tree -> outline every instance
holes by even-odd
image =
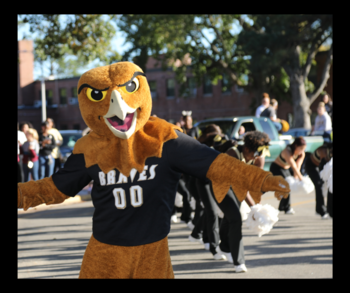
[[[122,59],[116,50],[112,50],[110,44],[112,38],[116,32],[111,20],[116,15],[104,15],[96,14],[92,15],[82,14],[67,15],[51,14],[43,14],[27,15],[18,15],[19,26],[28,23],[30,28],[30,32],[39,34],[34,41],[34,53],[36,62],[50,61],[50,71],[53,75],[53,68],[58,66],[58,72],[62,74],[71,75],[76,73],[77,68],[83,66],[92,61],[97,59],[105,63],[112,59]],[[66,69],[68,63],[71,66]]]
[[[118,28],[126,34],[126,42],[132,43],[132,48],[124,54],[123,60],[130,60],[134,54],[134,60],[146,72],[146,63],[149,56],[153,56],[159,60],[164,68],[172,66],[176,74],[176,78],[180,85],[180,93],[184,93],[186,89],[186,73],[189,66],[195,78],[196,78],[197,84],[201,84],[204,75],[208,75],[214,85],[222,78],[224,73],[228,76],[232,84],[236,83],[243,86],[245,83],[244,76],[248,73],[247,68],[249,61],[236,43],[238,33],[233,30],[239,25],[240,15],[134,15],[122,15],[118,20],[117,24]]]
[[[329,49],[327,59],[324,66],[321,80],[318,85],[314,85],[308,80],[308,76],[316,55],[319,49],[328,39],[332,39],[332,15],[252,15],[253,24],[251,25],[247,22],[242,22],[243,29],[239,37],[238,43],[246,53],[252,56],[251,64],[265,65],[269,64],[270,70],[283,68],[289,79],[291,96],[293,105],[294,119],[294,127],[298,127],[311,128],[311,123],[309,111],[310,105],[313,103],[323,90],[329,77],[329,70],[331,65],[333,54],[333,43]]]

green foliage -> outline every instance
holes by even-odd
[[[108,63],[110,59],[121,59],[121,56],[111,48],[110,42],[116,31],[111,21],[114,16],[100,15],[96,14],[92,15],[82,14],[67,15],[51,14],[37,14],[33,15],[19,15],[18,20],[20,25],[29,24],[30,33],[36,33],[39,35],[34,41],[35,46],[34,51],[36,61],[42,61],[51,60],[49,62],[59,64],[62,72],[65,67],[67,56],[75,56],[66,64],[75,67],[70,71],[74,72],[80,66],[88,63],[96,59],[102,62]]]
[[[233,83],[244,84],[244,80],[240,76],[247,73],[247,68],[249,61],[243,58],[244,54],[239,46],[235,45],[237,38],[237,34],[233,33],[233,27],[240,21],[240,15],[165,15],[122,15],[119,19],[117,24],[120,30],[126,34],[126,41],[132,43],[132,48],[123,56],[123,60],[130,60],[132,55],[138,55],[133,60],[145,71],[148,56],[153,56],[158,59],[164,69],[171,67],[175,72],[177,81],[180,85],[180,93],[186,96],[186,88],[187,74],[189,67],[198,85],[202,84],[204,75],[208,75],[213,85],[217,84],[218,80],[222,78],[222,73],[227,73]],[[186,54],[190,56],[191,64],[189,65],[184,58]]]

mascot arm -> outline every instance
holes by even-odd
[[[48,177],[35,181],[31,181],[24,183],[18,183],[17,207],[26,210],[31,207],[34,207],[44,203],[48,205],[61,203],[68,198],[74,196],[91,181],[88,171],[85,167],[85,163],[83,155],[72,155],[68,159],[64,167],[50,177]]]
[[[261,199],[261,195],[265,192],[270,191],[275,191],[275,196],[279,199],[282,197],[287,197],[290,191],[288,183],[284,180],[282,176],[274,176],[269,172],[265,171],[258,167],[253,165],[248,165],[235,158],[225,154],[219,154],[210,166],[206,177],[211,180],[214,194],[218,202],[221,203],[231,186],[239,201],[244,201],[248,190],[256,203],[259,203]]]
[[[18,183],[17,206],[18,208],[22,208],[26,210],[31,207],[34,207],[41,204],[46,203],[47,205],[60,203],[69,197],[64,194],[58,190],[53,182],[52,177],[48,177],[35,181],[31,181],[24,183]]]

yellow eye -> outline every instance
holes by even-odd
[[[139,80],[135,77],[132,81],[125,86],[121,87],[122,90],[126,93],[130,94],[136,92],[139,88]]]
[[[99,102],[103,100],[106,97],[107,91],[102,91],[89,88],[87,88],[86,94],[89,99],[94,102]]]

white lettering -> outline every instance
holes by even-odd
[[[134,186],[133,185],[130,189],[130,198],[132,206],[136,207],[140,207],[143,203],[143,192],[142,188],[138,185]]]
[[[134,167],[132,170],[131,168],[130,174],[131,182],[133,182],[135,176],[137,171]]]
[[[99,171],[99,176],[100,184],[101,186],[105,186],[106,184],[105,174],[101,171],[100,173]]]
[[[148,180],[151,180],[155,178],[156,173],[155,172],[155,168],[159,165],[152,165],[150,168],[150,178],[149,176]]]
[[[114,188],[113,190],[113,194],[115,198],[115,204],[118,210],[119,209],[125,209],[126,205],[125,191],[121,188]]]
[[[121,173],[120,172],[119,177],[117,184],[126,183],[128,182],[126,181],[128,181],[126,176],[125,176]]]
[[[115,184],[116,178],[116,171],[114,170],[112,170],[108,172],[107,175],[107,185],[111,185]]]
[[[143,172],[141,173],[140,174],[138,181],[143,181],[147,180],[146,174],[146,170],[148,170],[148,166],[146,165],[145,164]]]

